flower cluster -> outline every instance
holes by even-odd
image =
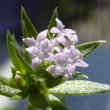
[[[45,70],[48,72],[55,78],[59,76],[71,77],[72,75],[75,71],[76,67],[88,67],[88,64],[82,60],[82,56],[80,51],[75,47],[75,45],[78,41],[78,39],[77,35],[75,31],[71,29],[65,29],[63,24],[57,17],[56,19],[56,23],[57,23],[56,27],[52,27],[49,33],[48,30],[43,30],[45,31],[40,32],[36,38],[37,39],[31,38],[25,38],[23,39],[24,43],[29,47],[25,49],[27,50],[25,51],[29,52],[30,55],[32,60],[32,64],[31,66],[32,70],[34,70],[44,61],[54,61],[55,63],[55,64],[50,66]],[[48,40],[47,36],[48,34],[49,38]],[[49,34],[50,32],[51,34],[51,35]]]

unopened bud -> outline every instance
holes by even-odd
[[[15,78],[17,86],[20,87],[20,88],[25,86],[26,84],[25,78],[24,80],[19,74],[16,74]]]

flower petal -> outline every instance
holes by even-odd
[[[45,70],[48,72],[52,74],[56,73],[55,72],[55,67],[56,66],[52,65],[50,66]]]
[[[54,27],[49,31],[54,34],[62,32],[56,27]]]
[[[70,49],[69,49],[65,47],[63,51],[63,53],[67,54],[68,56],[72,55],[70,53]]]
[[[56,17],[57,27],[58,29],[62,31],[64,27],[63,23],[57,18]]]
[[[64,35],[63,37],[57,37],[57,41],[60,43],[61,43],[65,46],[67,46],[67,41],[65,37],[64,39]]]
[[[45,40],[46,37],[48,32],[49,31],[45,30],[41,32],[40,32],[37,37],[36,39],[38,42],[42,42],[40,41]]]
[[[47,58],[44,58],[45,61],[55,61],[56,59],[54,54],[49,53]]]
[[[38,48],[34,47],[33,47],[26,48],[26,51],[30,53],[29,54],[31,55],[31,58],[33,58],[40,55],[40,50]]]
[[[37,41],[33,38],[24,38],[23,41],[26,45],[30,47],[31,46],[35,46],[36,42]]]
[[[71,34],[75,34],[77,32],[71,29],[66,28],[66,29],[63,30],[64,33]]]
[[[53,47],[56,46],[60,45],[59,44],[58,40],[57,42],[57,37],[51,40]]]
[[[76,34],[72,35],[70,34],[66,34],[66,35],[70,41],[75,42],[73,43],[77,43],[78,42],[78,38]]]
[[[55,72],[53,76],[55,77],[55,78],[59,76],[63,76],[64,74],[64,67],[57,65],[55,65]]]
[[[80,59],[77,59],[76,63],[75,64],[76,66],[81,67],[88,67],[89,65],[87,63]]]
[[[67,63],[68,57],[65,53],[61,53],[61,52],[57,54],[56,55],[56,64],[62,66]]]
[[[33,58],[35,59],[32,59],[32,65],[31,66],[32,70],[35,70],[42,62],[42,60],[37,57]]]
[[[56,47],[55,47],[52,49],[58,51],[56,52],[60,52],[64,49],[62,47],[58,46]]]
[[[41,51],[45,51],[46,48],[47,50],[48,46],[48,40],[43,40],[45,41],[41,41],[40,47]]]
[[[75,46],[71,46],[70,51],[71,58],[78,57],[80,58],[81,57],[81,53]]]
[[[73,65],[69,64],[67,66],[67,71],[69,76],[71,76],[75,71],[76,67],[73,63]]]

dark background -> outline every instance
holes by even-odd
[[[58,7],[59,17],[67,27],[70,27],[77,31],[79,38],[80,42],[85,42],[93,40],[103,39],[108,41],[105,46],[102,46],[90,55],[85,59],[86,61],[90,66],[86,69],[80,69],[81,72],[88,75],[90,80],[98,82],[110,84],[110,49],[110,22],[109,24],[110,18],[110,1],[108,0],[0,0],[0,66],[2,70],[4,64],[4,69],[8,67],[5,67],[8,62],[9,56],[6,44],[6,35],[7,29],[14,33],[19,43],[20,42],[21,42],[22,31],[21,30],[21,7],[22,5],[25,9],[29,17],[39,32],[43,30],[47,27],[53,11],[56,7]],[[66,101],[67,105],[70,110],[110,110],[110,105],[109,107],[110,99],[110,94],[105,94],[107,95],[88,96],[68,97],[66,97]],[[18,104],[16,110],[24,110],[25,105],[26,101],[22,101],[24,102],[17,102]]]

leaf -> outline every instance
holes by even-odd
[[[80,44],[76,46],[79,51],[80,49],[80,51],[82,54],[83,58],[87,57],[91,52],[95,50],[98,46],[106,42],[107,41],[102,40],[98,40],[98,41],[89,42],[81,44]]]
[[[16,46],[14,41],[13,40],[12,36],[11,36],[10,32],[7,32],[7,44],[9,53],[12,61],[16,69],[21,71],[21,72],[27,69],[28,69],[26,65],[24,64],[22,60],[17,53],[16,48],[15,50],[15,46]]]
[[[40,109],[39,109],[28,103],[28,105],[26,109],[27,110],[42,110]]]
[[[14,88],[4,85],[0,85],[0,94],[8,97],[12,97],[22,92],[21,91],[21,90]]]
[[[84,74],[79,73],[81,72],[76,71],[73,75],[72,77],[76,79],[88,78],[88,76]]]
[[[15,82],[11,79],[6,78],[0,75],[0,83],[3,85],[11,86],[12,87],[16,87],[16,86]]]
[[[29,99],[30,104],[36,107],[41,109],[45,109],[50,106],[48,102],[47,97],[45,94],[39,93],[35,93],[37,94],[33,93],[31,94],[30,94],[28,99]]]
[[[23,63],[29,67],[30,67],[31,63],[31,59],[29,53],[26,51],[20,48],[18,44],[14,35],[14,33],[11,38],[12,38],[14,45],[15,48],[17,53],[22,61],[23,61]]]
[[[7,107],[1,109],[3,110],[15,110],[15,107],[13,106],[9,106]]]
[[[51,106],[52,110],[68,110],[68,108],[64,105],[65,104],[61,101],[56,97],[52,95],[48,95],[49,99],[49,102]]]
[[[14,96],[9,99],[11,100],[23,100],[24,98],[20,95],[14,95]]]
[[[37,38],[35,37],[39,34],[38,33],[36,29],[29,18],[28,17],[23,7],[22,7],[21,11],[22,17],[22,26],[23,36],[24,38],[28,37],[32,37]]]
[[[56,26],[56,22],[55,19],[58,18],[58,14],[57,9],[56,7],[52,16],[52,18],[49,24],[48,29],[50,33],[51,28],[55,26]]]
[[[93,95],[105,93],[109,93],[110,91],[110,85],[103,84],[90,81],[80,80],[76,80],[72,81],[67,81],[62,84],[59,85],[55,87],[48,90],[49,93],[57,95],[62,95],[66,96],[65,95],[69,96],[73,96],[86,95]]]

